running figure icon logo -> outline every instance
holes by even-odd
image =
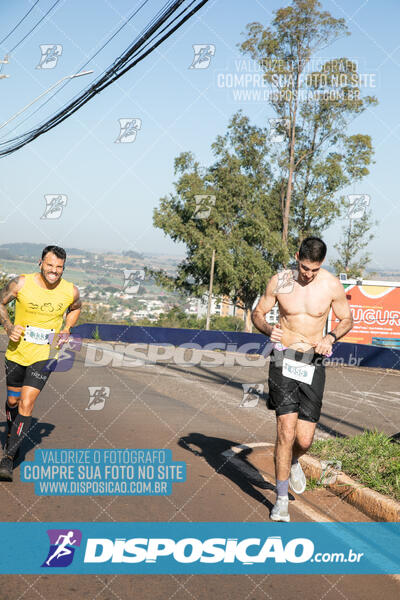
[[[342,466],[342,462],[339,460],[321,460],[321,474],[317,484],[329,486],[336,482],[338,474],[341,472]]]
[[[287,269],[282,271],[278,272],[277,276],[277,284],[275,289],[273,293],[275,294],[280,293],[280,294],[285,293],[290,293],[293,291],[295,282],[298,277],[298,271],[296,270]]]
[[[56,529],[47,530],[50,542],[50,546],[48,554],[44,562],[40,567],[67,567],[72,563],[76,547],[80,546],[82,538],[82,534],[80,530]]]
[[[40,219],[59,219],[61,215],[63,210],[67,203],[67,196],[63,194],[48,194],[44,196],[46,204],[45,210]]]
[[[290,121],[284,118],[270,118],[269,121],[270,127],[269,136],[269,140],[273,143],[282,143],[288,138]]]
[[[367,194],[349,194],[348,197],[349,206],[348,211],[348,215],[349,219],[353,220],[362,218],[370,204],[370,196]]]
[[[195,204],[196,202],[195,210],[193,216],[194,219],[205,219],[209,217],[211,212],[211,207],[215,206],[216,200],[216,195],[195,195]]]
[[[102,386],[104,387],[98,386],[89,386],[88,389],[90,397],[88,404],[85,410],[101,410],[104,408],[105,402],[110,396],[110,387]]]
[[[137,294],[140,288],[141,282],[143,282],[145,278],[145,270],[130,270],[124,269],[124,281],[123,292],[127,294]]]
[[[264,384],[254,383],[249,384],[242,384],[243,390],[243,397],[239,407],[246,408],[253,408],[257,406],[260,398],[264,391]]]
[[[41,57],[39,63],[36,67],[36,69],[51,69],[57,66],[58,58],[62,55],[63,46],[59,44],[46,44],[40,45]]]
[[[215,54],[215,48],[216,48],[214,44],[195,44],[191,47],[193,47],[194,53],[194,57],[192,63],[189,68],[192,69],[205,69],[209,66],[211,59]]]
[[[142,120],[139,118],[119,118],[120,132],[118,137],[115,141],[115,143],[131,143],[135,141],[138,130],[140,130],[142,125]]]

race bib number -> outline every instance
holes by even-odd
[[[45,329],[33,326],[28,325],[25,327],[24,340],[32,343],[41,345],[50,344],[52,339],[53,338],[49,336],[53,336],[55,332],[55,329]]]
[[[284,357],[283,362],[282,371],[283,375],[289,378],[309,384],[311,384],[314,376],[315,366],[285,358]]]

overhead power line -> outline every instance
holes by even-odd
[[[38,4],[40,0],[36,0],[35,4],[33,5],[14,27],[0,42],[0,45],[2,45],[12,34],[19,26],[28,16],[32,11],[37,4]]]
[[[114,38],[123,28],[129,24],[129,23],[150,0],[144,0],[140,6],[132,12],[130,16],[125,19],[124,22],[90,58],[82,65],[76,70],[79,72],[83,70]],[[62,85],[42,103],[32,112],[26,117],[19,122],[14,128],[9,131],[7,135],[10,135],[14,131],[20,127],[23,123],[30,119],[55,97],[59,93],[72,81],[69,79]],[[1,136],[0,139],[1,139],[7,136]]]
[[[122,76],[152,52],[167,39],[201,8],[209,0],[192,0],[174,19],[170,19],[186,0],[176,0],[169,2],[147,26],[122,55],[116,59],[112,65],[93,83],[82,93],[48,120],[33,130],[0,144],[0,156],[5,156],[14,152],[56,126],[68,118],[98,94]]]
[[[28,32],[12,49],[8,51],[8,55],[15,51],[26,38],[34,31],[47,16],[55,7],[60,1],[61,0],[57,0],[54,3],[43,16]]]

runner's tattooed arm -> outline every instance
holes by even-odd
[[[17,276],[9,281],[0,291],[0,323],[4,328],[9,337],[14,327],[10,320],[6,305],[13,300],[16,299],[18,293],[22,287],[25,281],[25,276]]]
[[[73,301],[69,307],[68,307],[66,316],[65,325],[62,331],[65,332],[69,332],[70,328],[74,326],[78,320],[81,309],[81,302],[80,297],[79,290],[74,284],[74,297]]]

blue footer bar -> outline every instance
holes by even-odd
[[[224,523],[220,522],[188,523],[148,523],[140,522],[100,523],[70,522],[71,523],[0,523],[0,538],[7,540],[0,554],[0,574],[182,574],[249,574],[253,573],[290,574],[400,574],[400,523]]]

